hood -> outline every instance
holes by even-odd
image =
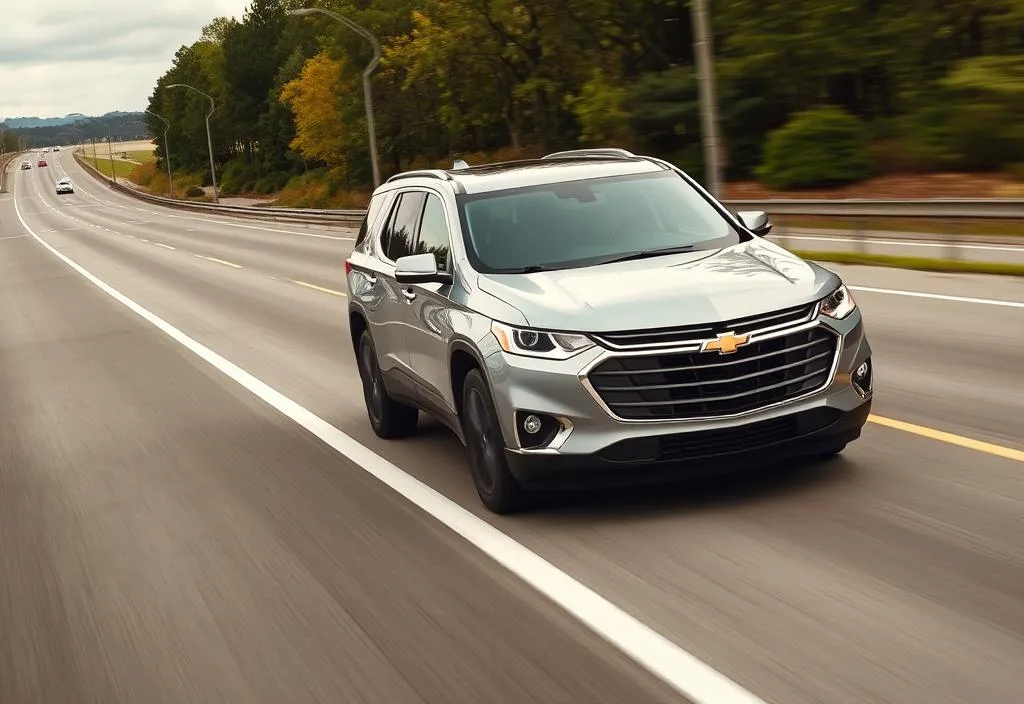
[[[819,266],[805,261],[776,245],[759,238],[720,250],[691,252],[613,264],[530,274],[481,274],[478,280],[479,288],[519,309],[531,326],[543,329],[589,332],[607,332],[681,326],[733,319],[812,302],[830,293],[841,282],[836,275]]]

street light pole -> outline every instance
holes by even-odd
[[[713,196],[720,197],[721,179],[720,154],[713,58],[706,0],[690,0],[694,35],[694,52],[699,84],[700,107],[702,122],[702,139],[704,148],[708,189]]]
[[[170,126],[169,121],[160,115],[146,108],[145,112],[161,120],[165,125],[163,146],[165,151],[165,160],[167,168],[168,180],[168,197],[173,199],[172,173],[170,159],[168,134]]]
[[[112,150],[112,145],[111,138],[108,132],[107,138],[108,150],[108,154],[111,167],[111,176],[114,184],[116,185],[116,169],[113,155]]]
[[[289,10],[287,14],[294,16],[308,16],[319,13],[329,16],[363,37],[370,43],[374,53],[373,58],[363,71],[362,76],[364,99],[368,131],[368,140],[373,178],[375,188],[380,185],[381,178],[378,158],[370,76],[380,62],[381,56],[381,48],[378,39],[370,32],[352,20],[332,11],[320,8],[314,7]]]
[[[173,88],[182,87],[190,89],[206,97],[210,102],[210,110],[206,115],[206,129],[211,170],[211,174],[213,193],[213,202],[217,204],[218,198],[216,176],[213,147],[209,120],[215,109],[215,104],[213,98],[209,95],[188,84],[169,84],[166,88]]]

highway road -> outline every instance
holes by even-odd
[[[166,211],[101,187],[62,151],[47,168],[15,173],[12,193],[0,196],[0,557],[0,702],[432,702],[597,702],[1003,704],[1021,698],[1024,633],[1024,280],[837,266],[865,312],[878,372],[875,415],[862,438],[834,461],[661,490],[563,497],[526,516],[495,517],[478,505],[458,441],[432,423],[411,440],[389,443],[373,437],[366,420],[347,331],[342,264],[353,233]],[[79,186],[75,194],[58,198],[52,184],[66,170]]]

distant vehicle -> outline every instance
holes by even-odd
[[[38,162],[38,166],[41,167],[46,167],[47,163],[45,159],[40,159]]]
[[[28,161],[22,161],[21,164],[21,169],[24,170],[31,169],[31,163]]]
[[[56,191],[57,195],[69,193],[74,193],[74,188],[72,182],[67,178],[63,178],[58,180],[56,184]]]
[[[53,148],[54,153],[55,152],[59,152],[61,149],[61,147],[57,146]]]

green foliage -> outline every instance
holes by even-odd
[[[837,108],[824,107],[797,114],[789,123],[770,134],[766,145],[764,162],[756,171],[758,177],[772,187],[783,189],[805,187],[840,185],[860,181],[872,175],[873,166],[865,128],[857,118]]]
[[[718,104],[727,176],[739,179],[759,174],[772,184],[822,186],[863,178],[876,169],[1001,169],[1024,162],[1024,56],[1021,52],[1022,0],[975,0],[964,2],[881,2],[877,0],[731,0],[711,3]],[[699,178],[704,177],[700,116],[689,4],[673,0],[321,0],[316,4],[358,23],[379,38],[384,58],[372,77],[372,95],[382,176],[413,166],[450,164],[454,155],[532,154],[582,145],[618,145],[668,158]],[[150,97],[149,108],[171,121],[166,145],[161,121],[148,115],[146,125],[156,138],[159,166],[168,156],[182,186],[210,182],[206,136],[207,97],[169,84],[186,83],[212,96],[216,106],[209,123],[224,193],[282,192],[282,198],[316,205],[343,200],[346,192],[364,193],[372,184],[361,74],[374,54],[366,38],[327,16],[287,17],[286,9],[303,4],[295,0],[252,0],[242,19],[212,18],[193,44],[181,47]]]
[[[205,191],[199,186],[192,185],[185,189],[185,195],[190,198],[201,197],[205,195]]]

